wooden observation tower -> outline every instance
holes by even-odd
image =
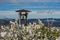
[[[19,22],[22,26],[22,20],[24,20],[24,25],[27,25],[27,20],[28,12],[30,12],[30,11],[22,9],[23,10],[18,10],[15,12],[19,12],[19,19],[20,17],[19,21],[21,22]]]

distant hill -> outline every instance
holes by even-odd
[[[15,19],[0,19],[0,25],[9,25],[10,21],[15,21]]]
[[[52,19],[54,18],[47,18],[49,19],[45,18],[43,19],[39,19],[46,25],[44,26],[48,26],[48,22],[50,26],[55,26],[60,27],[60,19],[56,18]],[[15,21],[15,19],[11,19],[7,18],[5,19],[0,19],[0,25],[9,25],[10,20],[11,21]],[[28,19],[28,23],[38,22],[38,19]],[[24,21],[23,22],[24,24]]]

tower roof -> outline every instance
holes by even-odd
[[[31,12],[28,10],[23,9],[22,10],[18,10],[15,12]]]

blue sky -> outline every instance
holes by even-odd
[[[26,9],[26,10],[29,10],[33,12],[30,12],[29,17],[28,18],[45,18],[48,17],[48,18],[53,17],[53,18],[60,18],[60,14],[59,14],[60,12],[59,12],[60,11],[60,0],[0,0],[0,15],[2,16],[0,18],[16,18],[18,14],[18,13],[15,12],[16,10],[19,10],[19,9]],[[51,10],[52,10],[53,14],[48,14],[48,12],[51,13]],[[42,12],[46,13],[44,16],[44,17]],[[37,14],[39,12],[40,15]],[[54,14],[54,13],[57,13],[57,14]],[[33,13],[34,15],[32,15]],[[36,15],[38,16],[36,17]],[[42,11],[41,10],[42,10]],[[46,12],[47,11],[47,12]],[[50,12],[49,11],[50,11]],[[35,14],[34,13],[35,13]],[[14,15],[14,16],[13,16]],[[31,16],[31,17],[30,17]]]
[[[32,10],[60,10],[60,2],[30,2],[28,3],[23,2],[19,3],[1,3],[0,6],[0,11],[4,11],[9,10],[10,12],[10,10],[14,11],[19,9],[23,9]]]

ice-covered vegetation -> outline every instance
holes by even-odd
[[[40,21],[39,20],[39,24],[34,23],[32,24],[30,23],[26,26],[25,27],[23,23],[21,27],[21,25],[18,25],[17,20],[14,22],[10,21],[10,25],[8,26],[1,26],[0,31],[0,39],[3,40],[1,39],[8,40],[58,40],[58,39],[60,36],[60,30],[58,29],[56,28],[58,27],[48,27],[44,26],[44,24]]]

